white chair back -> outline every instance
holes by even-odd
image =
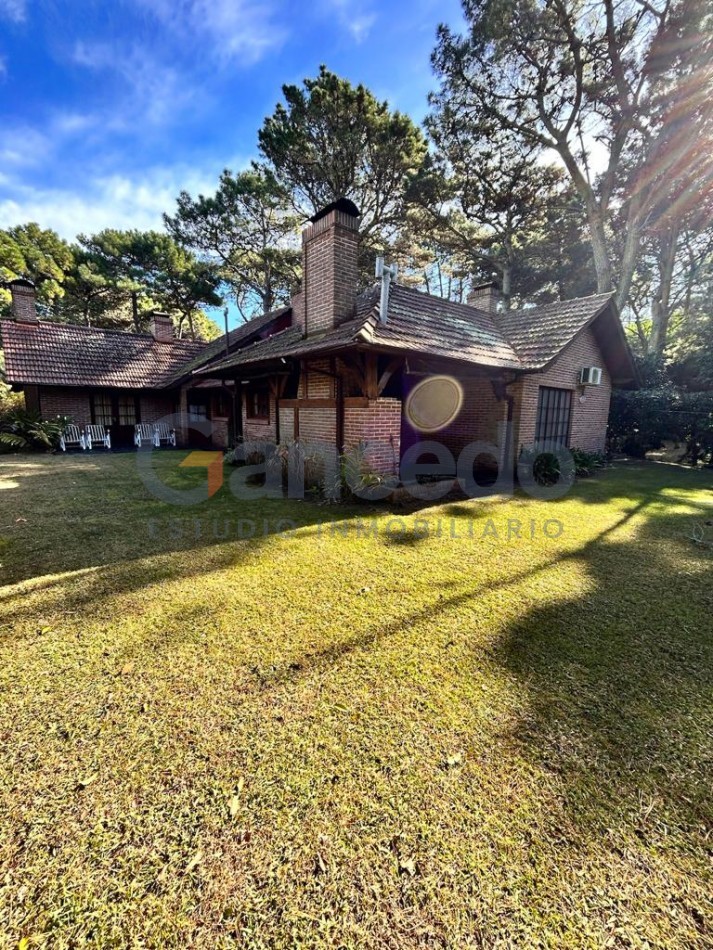
[[[156,443],[158,446],[162,441],[175,447],[176,445],[176,437],[175,430],[165,423],[157,423],[154,428],[155,429]]]
[[[99,444],[107,449],[111,448],[110,432],[102,425],[96,423],[92,425],[87,425],[85,431],[86,447],[91,450],[94,444]]]
[[[77,424],[68,424],[65,428],[64,432],[60,438],[60,449],[65,452],[68,446],[79,446],[83,451],[86,447],[86,442],[83,430]]]

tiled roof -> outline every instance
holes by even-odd
[[[187,342],[157,343],[152,336],[48,323],[29,325],[6,320],[0,324],[5,355],[6,378],[11,382],[50,385],[120,386],[130,388],[161,388],[178,385],[194,374],[205,376],[250,364],[333,351],[356,345],[391,351],[403,351],[496,368],[531,371],[544,368],[584,328],[607,309],[613,295],[603,294],[531,308],[494,314],[395,285],[391,289],[387,322],[381,322],[378,315],[379,287],[372,287],[357,298],[356,317],[329,331],[304,338],[301,326],[288,327],[265,338],[271,327],[283,324],[291,308],[285,308],[257,317],[229,333],[230,348],[244,347],[226,358],[220,358],[225,346],[224,336],[206,345]],[[605,328],[608,336],[615,336],[624,377],[636,375],[622,335]],[[621,330],[616,312],[608,309],[608,318]],[[249,342],[253,335],[263,336],[255,342]]]
[[[175,386],[180,384],[184,378],[190,377],[192,373],[221,356],[225,351],[226,347],[225,334],[205,345],[198,355],[183,363],[165,382],[163,386]],[[228,346],[231,350],[248,340],[252,335],[257,334],[264,330],[274,321],[285,315],[290,311],[291,307],[283,307],[273,311],[254,317],[228,333]]]
[[[150,335],[43,322],[28,324],[5,320],[0,322],[0,334],[4,351],[6,379],[10,382],[27,384],[143,388],[162,388],[178,368],[206,349],[206,344],[186,341],[158,342]]]
[[[378,315],[378,287],[371,288],[358,298],[356,318],[324,333],[304,338],[298,326],[257,342],[224,360],[217,361],[202,372],[220,371],[252,363],[329,351],[356,345],[403,351],[505,369],[534,369],[543,367],[583,327],[600,312],[610,299],[610,294],[504,314],[491,314],[468,305],[452,302],[395,284],[391,290],[387,322],[380,322]]]
[[[518,356],[499,328],[499,317],[465,304],[460,304],[396,285],[393,289],[389,299],[388,318],[386,323],[379,322],[376,312],[370,342],[387,347],[490,366],[506,368],[519,368]]]
[[[515,350],[524,369],[539,369],[545,366],[575,337],[577,333],[603,311],[613,297],[612,292],[548,304],[532,308],[508,311],[498,315],[498,323]]]

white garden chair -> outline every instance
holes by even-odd
[[[60,438],[59,446],[62,452],[66,451],[68,447],[79,447],[84,451],[86,448],[86,441],[84,432],[80,427],[74,424],[68,424]]]
[[[163,443],[176,447],[176,434],[175,430],[165,423],[158,423],[154,426],[155,434],[155,438],[154,445],[159,446]]]
[[[135,425],[134,443],[138,449],[144,444],[150,444],[157,448],[159,444],[156,438],[155,426],[147,423],[140,423]]]
[[[92,450],[94,444],[101,445],[105,448],[111,450],[111,441],[109,431],[103,425],[97,424],[93,425],[87,425],[85,429],[85,440],[87,449]]]

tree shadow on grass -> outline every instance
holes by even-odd
[[[434,592],[434,599],[417,611],[408,612],[285,663],[255,688],[272,690],[317,668],[336,664],[355,651],[368,649],[453,609],[495,592],[509,597],[511,589],[575,562],[584,566],[590,582],[585,595],[531,609],[509,627],[495,645],[473,653],[472,662],[481,671],[485,662],[506,668],[522,690],[522,718],[509,735],[527,758],[559,775],[575,819],[588,822],[601,834],[615,817],[640,820],[642,838],[657,818],[677,825],[683,832],[704,835],[713,818],[708,777],[713,756],[710,741],[713,686],[713,592],[709,580],[713,554],[689,539],[695,515],[660,511],[656,493],[633,504],[619,519],[580,547],[559,553],[535,566],[474,586]],[[617,537],[617,532],[642,515],[646,518],[632,536]]]
[[[592,822],[602,834],[614,816],[633,818],[640,838],[646,839],[650,829],[677,825],[681,831],[705,837],[713,821],[710,786],[713,679],[713,589],[710,583],[713,551],[695,545],[690,534],[696,516],[656,513],[647,519],[631,540],[599,539],[578,552],[594,585],[585,596],[532,609],[509,628],[490,655],[519,681],[526,699],[526,712],[512,734],[523,753],[560,776],[576,819]]]

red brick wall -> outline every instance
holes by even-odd
[[[280,413],[280,442],[287,443],[294,441],[294,418],[295,410],[292,408],[285,408],[281,407],[279,411]]]
[[[39,392],[40,413],[44,419],[51,419],[57,416],[67,416],[77,425],[91,424],[91,412],[89,396],[86,390],[76,388],[40,387]]]
[[[346,450],[362,441],[372,443],[366,454],[366,463],[371,470],[383,474],[398,474],[400,462],[400,444],[402,404],[400,399],[382,397],[371,402],[365,407],[346,406],[344,418],[344,441]]]
[[[517,448],[534,444],[535,437],[539,388],[545,386],[572,390],[572,417],[569,447],[590,451],[604,451],[611,393],[611,379],[592,331],[588,329],[581,334],[545,372],[529,374],[510,389],[515,399],[515,444]],[[588,386],[583,390],[578,385],[579,372],[583,366],[598,366],[603,369],[601,386]],[[580,403],[580,396],[584,390],[586,400]]]
[[[247,441],[260,441],[277,442],[275,403],[274,397],[270,394],[269,401],[269,417],[268,421],[252,419],[248,419],[246,409],[246,396],[243,394],[242,410],[243,432],[243,438]]]
[[[307,228],[303,234],[303,284],[306,334],[310,335],[332,328],[338,323],[352,316],[355,307],[358,277],[358,219],[333,210],[329,215]]]
[[[299,407],[299,428],[300,440],[304,442],[320,442],[336,447],[336,422],[337,408],[323,408]]]
[[[157,422],[164,417],[172,414],[177,411],[177,403],[172,397],[155,394],[141,394],[139,402],[141,422],[151,424]]]
[[[45,418],[52,418],[58,415],[69,416],[75,424],[82,425],[91,423],[91,407],[89,391],[81,388],[39,387],[40,413]],[[152,423],[175,412],[177,407],[174,398],[165,394],[140,394],[139,403],[141,422]]]
[[[299,398],[320,399],[335,399],[335,381],[333,377],[324,373],[332,373],[329,361],[323,360],[321,361],[311,361],[310,366],[310,371],[301,373],[299,388]]]

